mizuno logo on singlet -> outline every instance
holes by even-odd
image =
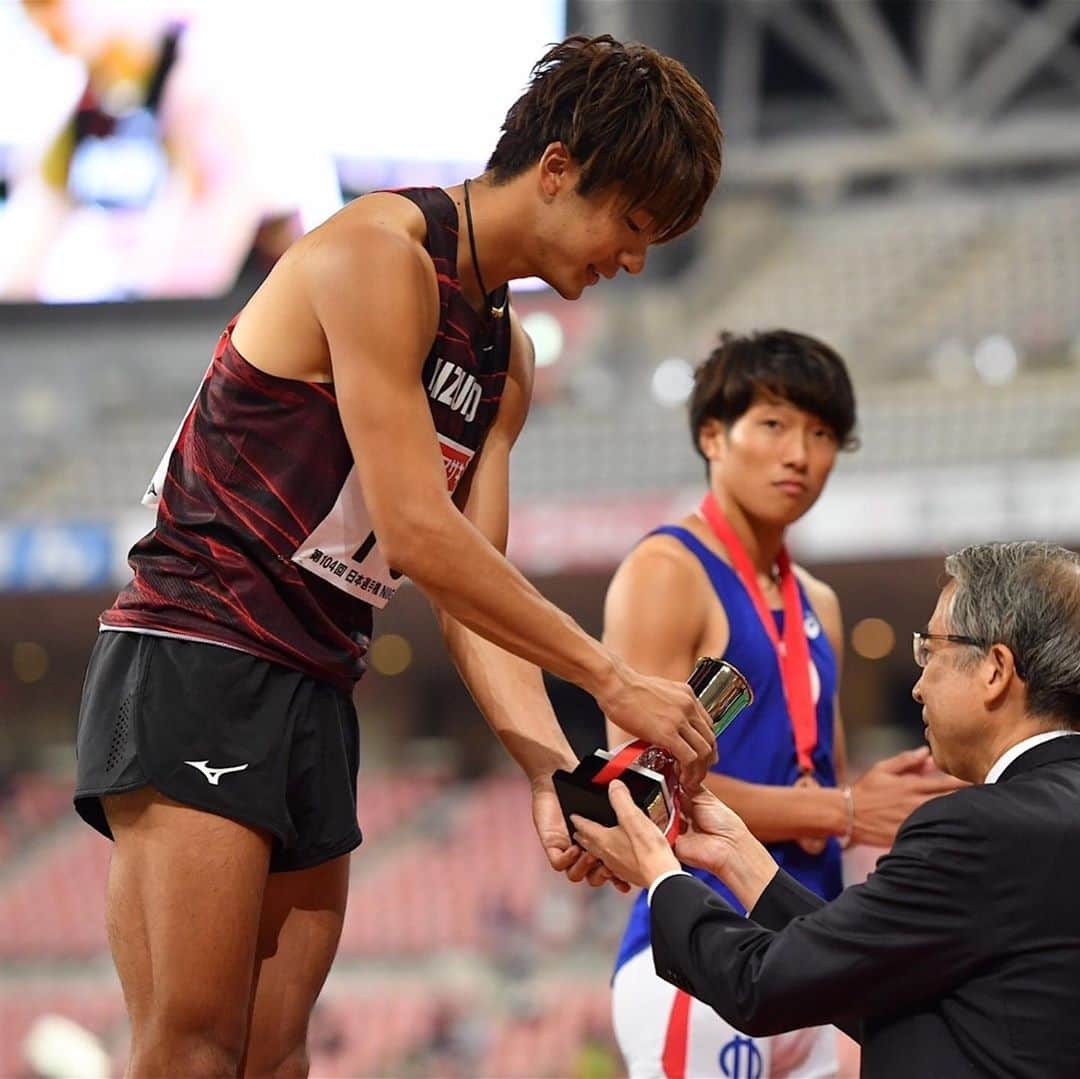
[[[210,768],[207,760],[200,761],[184,761],[184,763],[196,769],[202,773],[211,785],[218,786],[222,775],[247,769],[250,766],[246,763],[235,766],[220,768]]]
[[[428,394],[435,401],[449,406],[452,410],[460,413],[466,422],[471,422],[475,417],[481,397],[481,386],[474,376],[466,372],[459,366],[440,357],[435,361],[435,369],[427,387]]]

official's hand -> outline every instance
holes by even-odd
[[[891,756],[875,764],[853,785],[854,815],[852,841],[882,847],[890,847],[899,827],[913,811],[927,800],[962,788],[968,784],[942,773],[933,763],[926,746]]]
[[[566,828],[563,815],[550,777],[545,776],[532,781],[532,813],[535,827],[551,867],[557,871],[565,874],[570,881],[578,883],[584,880],[596,888],[610,882],[618,891],[629,892],[629,885],[624,881],[616,878],[614,874],[597,859],[572,842]]]
[[[779,868],[768,851],[753,835],[739,816],[712,793],[702,788],[690,795],[682,794],[681,801],[690,827],[676,842],[675,852],[681,861],[707,870],[722,880],[746,910],[752,910]]]
[[[647,887],[663,873],[681,868],[662,832],[634,803],[625,785],[616,779],[608,785],[608,795],[620,824],[615,828],[608,828],[576,815],[571,818],[577,843],[601,861],[618,878],[640,887]]]
[[[611,687],[597,696],[598,704],[612,724],[640,739],[667,749],[680,765],[680,782],[693,790],[698,787],[717,758],[716,741],[709,718],[700,702],[686,683],[642,675],[619,662]]]
[[[720,877],[730,858],[734,856],[740,844],[745,844],[752,839],[749,829],[737,814],[704,786],[692,794],[680,792],[681,806],[690,827],[677,839],[674,850],[680,862],[705,869]]]

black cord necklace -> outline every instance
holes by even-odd
[[[464,202],[469,242],[474,274],[478,285],[484,298],[484,302],[488,307],[490,317],[500,319],[505,315],[508,299],[508,294],[501,306],[496,306],[492,300],[492,296],[487,290],[481,275],[474,235],[474,230],[469,193],[469,180],[465,179],[463,183],[464,195]]]

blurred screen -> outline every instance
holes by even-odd
[[[0,5],[0,300],[63,303],[221,295],[252,257],[268,266],[292,240],[324,220],[349,197],[378,187],[452,183],[481,170],[496,141],[503,116],[526,84],[531,67],[548,44],[564,36],[564,0],[525,0],[511,9],[495,0],[414,0],[408,6],[317,0],[300,5],[259,5],[233,0],[11,0]]]

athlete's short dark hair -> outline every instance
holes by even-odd
[[[844,361],[835,350],[814,337],[786,330],[773,330],[744,335],[722,333],[718,345],[696,370],[689,405],[690,432],[695,449],[704,457],[698,441],[702,426],[710,419],[716,419],[729,427],[750,408],[757,396],[763,395],[787,402],[819,418],[832,429],[841,448],[854,449],[858,442],[852,437],[856,421],[856,407],[852,384]]]
[[[539,160],[548,144],[561,141],[581,170],[578,194],[617,188],[627,195],[626,210],[645,209],[656,219],[656,242],[669,240],[695,225],[718,179],[721,167],[722,133],[716,111],[704,89],[678,61],[641,44],[622,44],[609,35],[574,35],[549,49],[533,68],[528,89],[508,111],[497,145],[486,166],[496,184],[515,178]]]

